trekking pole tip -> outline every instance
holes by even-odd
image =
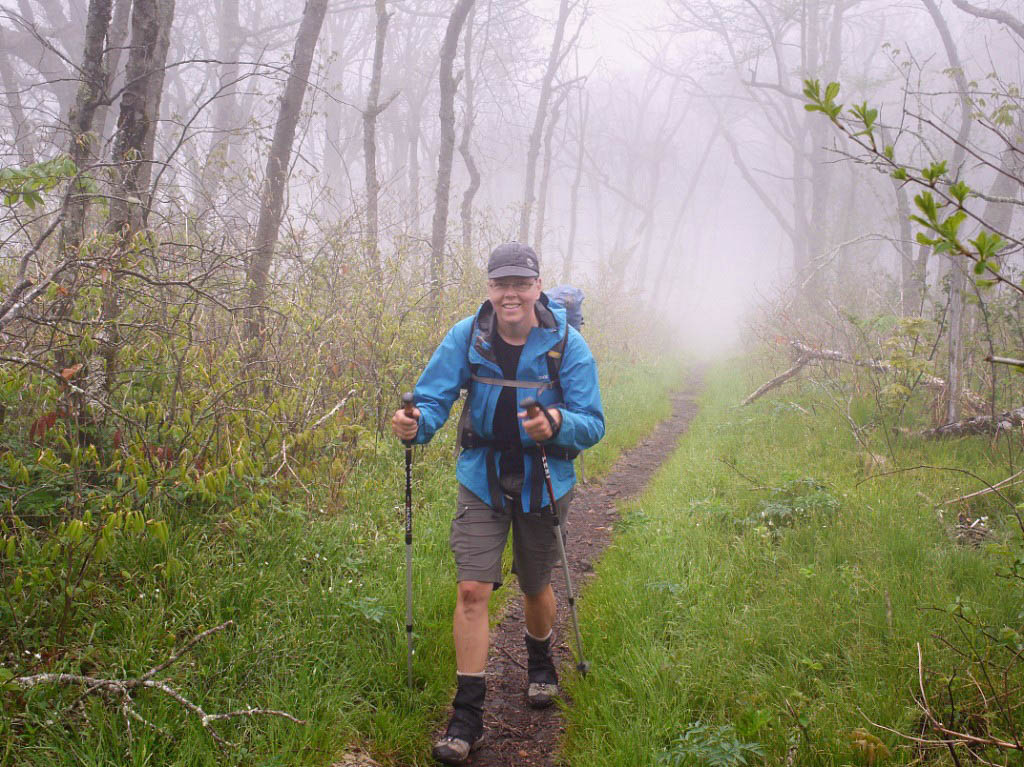
[[[578,663],[577,668],[582,676],[586,676],[590,669],[591,668],[590,663],[584,660]]]

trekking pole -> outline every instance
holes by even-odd
[[[571,579],[559,517],[555,504],[555,499],[549,466],[543,444],[538,444],[545,480],[550,502],[549,507],[553,518],[554,532],[561,558],[566,585],[567,596],[576,642],[578,663],[575,668],[584,676],[590,669],[590,664],[585,660],[582,639],[579,625]],[[526,410],[528,417],[532,418],[539,414],[540,407],[536,399],[531,397],[523,400],[521,404]]]
[[[413,574],[412,565],[412,500],[411,479],[412,443],[406,440],[405,445],[405,549],[406,571],[406,624],[407,646],[407,675],[409,688],[413,687],[413,669],[412,665],[413,645],[413,614],[412,599],[413,595],[412,578]],[[408,392],[402,395],[402,404],[406,417],[415,418],[414,411],[413,394]]]

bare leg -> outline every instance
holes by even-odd
[[[534,637],[541,639],[547,637],[553,626],[556,614],[556,602],[552,587],[549,583],[541,592],[531,596],[524,595],[524,612],[527,632]]]
[[[458,672],[464,674],[479,674],[484,672],[487,659],[489,640],[488,602],[493,589],[493,584],[476,581],[462,581],[458,583],[457,600],[453,621],[453,632]]]

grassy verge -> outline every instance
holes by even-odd
[[[947,606],[959,598],[993,625],[1019,626],[1019,593],[995,573],[1006,566],[1015,530],[991,495],[977,501],[970,515],[988,515],[996,535],[979,549],[955,544],[933,506],[982,486],[961,473],[919,470],[867,479],[863,448],[855,441],[845,419],[810,389],[791,383],[785,393],[742,409],[734,407],[751,388],[742,365],[733,363],[709,375],[699,416],[644,498],[627,507],[615,542],[602,560],[582,602],[583,630],[595,672],[572,683],[565,759],[571,765],[741,764],[746,763],[830,765],[913,761],[909,743],[870,725],[867,719],[910,733],[920,722],[912,695],[917,682],[917,643],[921,643],[929,669],[948,673],[958,660],[935,636],[957,638]],[[1010,473],[994,461],[987,439],[939,443],[906,442],[896,447],[900,465],[964,466],[993,482]],[[853,732],[863,727],[892,753],[885,759],[880,745]]]
[[[129,739],[122,716],[97,696],[65,716],[54,717],[54,711],[74,700],[75,692],[40,687],[23,694],[4,689],[0,702],[0,765],[328,765],[351,747],[363,747],[385,763],[429,765],[429,736],[449,704],[454,664],[449,621],[454,600],[453,567],[446,540],[454,497],[451,426],[429,446],[417,450],[414,468],[416,689],[408,691],[405,678],[403,499],[404,474],[401,447],[386,439],[351,472],[338,507],[310,514],[301,507],[274,503],[255,512],[249,506],[219,520],[184,514],[170,525],[170,540],[135,542],[111,553],[120,572],[118,588],[105,590],[93,606],[94,622],[86,646],[71,648],[68,655],[88,660],[74,670],[106,677],[136,677],[166,658],[190,636],[232,618],[237,628],[211,637],[160,676],[210,714],[258,706],[283,710],[309,722],[304,727],[274,718],[238,719],[216,725],[223,736],[242,745],[222,752],[184,709],[157,693],[138,693],[136,710],[164,735],[135,722]],[[588,477],[604,471],[623,448],[637,441],[663,417],[667,390],[677,387],[681,370],[675,365],[609,365],[601,366],[610,437],[589,455]],[[160,568],[170,553],[181,568],[171,577]],[[30,648],[45,659],[50,648]]]

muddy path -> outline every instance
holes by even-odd
[[[521,598],[514,576],[505,583],[512,590],[507,606],[491,635],[485,720],[488,736],[487,745],[474,754],[469,763],[475,767],[549,767],[555,766],[564,725],[558,707],[536,712],[525,703],[526,659]],[[569,515],[567,553],[574,588],[579,595],[594,572],[594,563],[609,543],[617,513],[617,504],[642,492],[655,472],[675,449],[679,438],[687,429],[697,410],[695,399],[701,384],[699,375],[691,375],[683,389],[673,396],[673,415],[663,422],[642,442],[622,455],[609,474],[601,479],[578,487]],[[561,668],[568,670],[574,666],[572,650],[573,632],[566,602],[564,578],[560,569],[553,573],[552,579],[559,606],[558,611],[556,660]],[[587,657],[598,667],[601,660]],[[584,642],[586,650],[586,631],[584,626]]]

